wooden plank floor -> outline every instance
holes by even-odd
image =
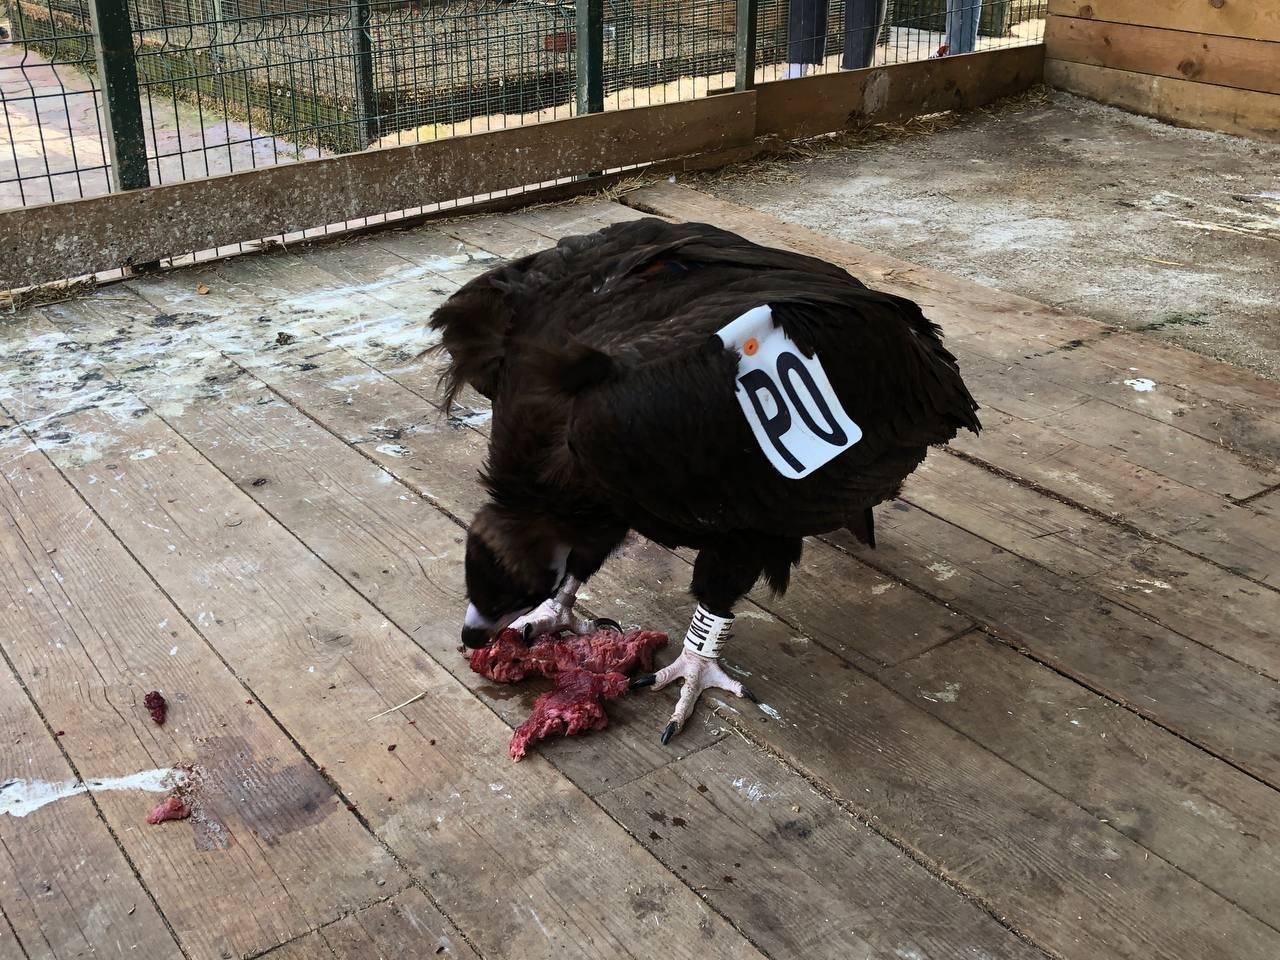
[[[613,958],[930,958],[1276,960],[1280,939],[1280,387],[1200,357],[778,222],[685,189],[662,184],[624,197],[457,221],[315,249],[250,257],[106,287],[89,298],[24,311],[0,332],[0,956]],[[504,748],[532,697],[479,680],[457,653],[463,527],[481,499],[475,476],[487,443],[487,409],[478,397],[447,421],[437,403],[423,320],[458,285],[497,262],[617,221],[649,214],[711,222],[840,263],[873,285],[917,299],[943,328],[985,410],[986,433],[933,454],[898,501],[880,509],[881,546],[868,552],[840,535],[814,540],[786,598],[752,595],[730,657],[770,709],[710,699],[670,749],[656,743],[670,695],[624,698],[604,733],[551,744],[514,766]],[[679,633],[687,619],[691,554],[632,543],[583,592],[591,612]],[[198,779],[192,820],[150,828],[143,817],[159,795],[140,788],[178,766]],[[171,720],[157,729],[140,702],[155,687],[170,696]],[[422,692],[409,707],[368,719]]]

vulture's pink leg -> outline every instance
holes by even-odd
[[[650,685],[659,690],[680,677],[684,680],[679,699],[661,738],[664,745],[685,725],[704,689],[720,689],[756,703],[756,697],[738,681],[728,676],[721,665],[719,653],[729,638],[733,618],[718,617],[699,605],[686,635],[684,648],[677,660],[653,674],[635,677],[631,683],[632,690]]]
[[[620,630],[619,625],[612,620],[604,619],[580,618],[575,615],[573,610],[581,584],[574,576],[567,576],[561,587],[554,596],[543,601],[537,608],[511,622],[510,628],[522,633],[526,640],[545,634],[557,634],[566,630],[579,635],[592,633],[605,626]]]

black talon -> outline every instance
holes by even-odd
[[[676,721],[672,720],[665,727],[661,737],[661,742],[664,746],[667,745],[678,730],[678,726]]]
[[[743,687],[742,696],[754,704],[758,705],[760,702],[756,695],[751,691],[745,687]]]
[[[649,674],[645,675],[641,675],[631,678],[629,685],[629,689],[633,691],[639,689],[653,685],[656,681],[656,674]]]
[[[592,619],[591,623],[594,629],[598,630],[604,628],[612,629],[620,633],[625,632],[620,624],[616,621],[610,618],[604,617],[601,617]]]
[[[534,624],[530,623],[524,626],[522,633],[523,642],[528,646],[534,638],[533,634],[534,628]]]

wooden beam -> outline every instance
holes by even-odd
[[[981,53],[821,75],[762,84],[757,87],[757,135],[791,139],[810,137],[868,123],[890,122],[920,115],[977,106],[1021,92],[1042,80],[1044,49],[1040,44]]]
[[[149,262],[182,250],[202,250],[321,225],[544,182],[589,171],[668,159],[750,144],[754,133],[755,94],[750,91],[669,104],[612,112],[424,143],[369,151],[172,184],[148,190],[0,211],[0,289],[24,286]]]
[[[1046,56],[1053,59],[1274,94],[1280,94],[1280,42],[1213,36],[1178,30],[1170,30],[1093,20],[1055,16],[1049,18],[1046,30]]]
[[[647,163],[697,168],[727,163],[751,151],[754,137],[798,138],[838,131],[850,125],[898,120],[916,115],[975,106],[1022,91],[1042,78],[1044,47],[1035,45],[763,85],[761,89],[663,105],[618,111],[169,184],[141,191],[0,211],[0,290],[22,287],[152,262],[180,251],[205,250],[335,223],[573,177],[587,171]],[[535,202],[543,197],[536,189],[520,195],[519,203]]]
[[[1280,41],[1280,4],[1272,0],[1162,0],[1156,4],[1149,0],[1049,0],[1049,14],[1182,30],[1205,34],[1263,40]]]
[[[1046,81],[1052,86],[1102,102],[1180,126],[1210,130],[1280,143],[1280,95],[1235,89],[1190,81],[1173,79],[1061,60],[1047,60]]]
[[[508,212],[528,207],[532,204],[556,204],[595,193],[604,193],[641,175],[646,179],[715,169],[751,160],[764,151],[764,145],[753,143],[651,164],[642,169],[602,174],[598,177],[572,180],[540,189],[452,206],[405,218],[374,223],[348,231],[317,236],[306,241],[307,247],[319,247],[328,244],[347,241],[353,237],[391,230],[401,231],[437,221]]]

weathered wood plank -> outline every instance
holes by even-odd
[[[431,960],[437,957],[459,960],[476,960],[476,954],[448,924],[442,924],[439,914],[421,890],[410,888],[387,901],[350,915],[322,928],[318,933],[334,956],[343,960],[393,960],[397,958],[420,957]]]
[[[973,351],[964,339],[950,344],[960,360],[966,381],[984,406],[1024,420],[1042,421],[1060,431],[1192,487],[1226,497],[1245,498],[1280,480],[1280,422],[1261,411],[1244,409],[1233,403],[1206,400],[1160,377],[1164,374],[1130,354],[1125,370],[1110,368],[1099,344],[1071,350],[1047,350],[1044,355],[994,359]]]
[[[5,809],[22,782],[74,783],[78,778],[10,669],[0,666],[0,784],[0,825],[0,956],[36,960],[61,960],[92,955],[107,943],[119,943],[123,953],[176,960],[184,956],[87,794],[68,796],[21,815]],[[133,793],[134,801],[144,807],[152,795]],[[4,569],[0,584],[11,584],[10,570]],[[15,602],[11,594],[4,597],[6,608]],[[11,637],[4,637],[4,646],[9,651]]]
[[[944,756],[955,765],[966,768],[972,761],[963,748],[955,750],[953,742],[933,743],[931,747],[941,752],[930,755],[922,749],[912,752],[905,760],[906,766],[899,780],[894,774],[895,766],[883,757],[878,760],[868,755],[840,753],[838,770],[834,756],[829,758],[822,755],[823,749],[834,749],[840,739],[834,736],[827,748],[815,741],[817,733],[850,720],[860,728],[865,719],[860,713],[852,717],[847,716],[850,690],[841,680],[840,663],[813,644],[806,645],[794,640],[795,632],[767,620],[759,621],[748,617],[743,626],[749,625],[750,634],[744,630],[744,642],[748,637],[757,643],[742,643],[742,653],[734,657],[741,665],[755,671],[761,682],[773,687],[783,687],[784,699],[774,701],[782,708],[788,722],[804,719],[813,726],[806,726],[802,733],[786,724],[772,723],[765,717],[754,718],[759,725],[746,722],[746,729],[767,737],[772,745],[782,744],[783,751],[802,758],[802,762],[828,764],[824,768],[841,779],[845,793],[855,804],[868,803],[871,811],[894,829],[903,821],[918,824],[908,831],[912,838],[909,845],[918,850],[917,843],[924,845],[936,854],[939,849],[947,849],[946,842],[955,843],[952,849],[957,859],[965,860],[963,839],[944,842],[933,837],[939,823],[948,823],[954,814],[950,807],[959,796],[961,804],[970,803],[976,806],[992,802],[1003,812],[1007,807],[1006,798],[998,793],[1009,785],[1002,780],[993,788],[998,794],[993,801],[965,800],[969,795],[963,791],[947,794],[946,806],[935,808],[934,813],[939,815],[944,808],[948,812],[928,820],[912,820],[917,815],[914,806],[909,810],[902,810],[902,787],[893,785],[909,781],[912,799],[916,798],[915,791],[919,789],[941,802],[943,786],[918,787],[919,776],[915,771],[922,756]],[[600,593],[607,595],[616,591],[637,609],[637,615],[654,618],[652,622],[662,620],[682,620],[687,614],[688,601],[683,595],[683,585],[687,577],[687,570],[668,575],[661,563],[680,564],[667,553],[665,562],[644,545],[621,559],[615,571],[606,571],[612,579],[603,580]],[[985,892],[995,887],[1002,903],[1010,896],[999,884],[1009,882],[1010,877],[1020,875],[1022,861],[1006,850],[1003,865],[1004,873],[976,871],[981,881],[977,885]],[[1086,951],[1091,944],[1104,943],[1109,945],[1092,955],[1115,955],[1118,943],[1127,942],[1125,933],[1108,935],[1100,932],[1096,926],[1085,928]],[[961,831],[968,838],[970,855],[973,849],[985,848],[977,836],[1006,835],[1002,828],[987,825],[984,833],[971,825]],[[653,594],[637,597],[626,590],[625,584],[651,581],[655,570],[660,571],[657,578],[665,583],[659,583]],[[1059,915],[1031,910],[1037,930],[1050,927],[1050,916],[1067,916],[1072,904],[1054,900],[1057,905],[1065,907]],[[769,650],[772,644],[788,646],[792,653],[803,651],[819,658],[813,662],[794,663],[797,658]],[[1149,903],[1133,909],[1150,911],[1144,924],[1138,924],[1143,929],[1161,927],[1167,920],[1156,918],[1155,908]],[[861,771],[868,767],[872,769],[872,782],[876,793],[871,800],[865,800]],[[801,701],[813,696],[815,705],[812,717],[807,714],[796,715],[794,698],[798,696]],[[1239,927],[1236,919],[1228,919],[1226,924],[1228,943],[1231,937],[1249,936],[1249,926]],[[1061,849],[1081,849],[1079,838],[1058,837]],[[903,728],[896,715],[888,719],[882,730],[885,735]],[[895,732],[891,741],[881,740],[877,750],[896,751],[900,749]],[[1035,837],[1043,822],[1038,816],[1022,822],[1031,826],[1026,834]],[[1067,934],[1059,931],[1055,942],[1064,947],[1063,954],[1069,954]],[[1203,942],[1189,945],[1190,950],[1202,949],[1213,955],[1213,947]],[[966,864],[964,885],[969,888],[973,874]],[[390,463],[391,468],[406,472],[402,459]],[[951,786],[965,778],[951,771],[945,775],[952,777]],[[1216,916],[1215,909],[1207,907],[1202,917]],[[930,770],[939,765],[925,762],[922,769]],[[1024,810],[1025,806],[1014,802],[1013,811]],[[806,684],[816,685],[819,693],[807,689]],[[1018,829],[1011,829],[1011,835],[1022,836]],[[1053,897],[1057,898],[1060,885],[1055,885]],[[793,694],[786,691],[787,684],[792,684]],[[1161,944],[1154,952],[1158,955],[1165,945]],[[749,660],[757,655],[761,654],[761,661]],[[822,690],[829,691],[829,696],[823,699]],[[955,745],[969,742],[958,738]],[[788,741],[783,738],[794,736],[799,739]],[[1052,813],[1041,815],[1052,820]],[[1013,921],[1023,928],[1018,918]],[[1213,923],[1208,919],[1203,919],[1202,923]],[[1019,917],[1024,912],[1020,906]],[[1083,822],[1092,823],[1087,817]],[[908,709],[907,716],[914,715]],[[1018,816],[1010,812],[1010,818]],[[890,702],[901,703],[891,698]]]
[[[851,732],[844,726],[820,743],[789,737],[794,729],[808,730],[807,737],[841,722],[828,716],[850,707],[847,669],[842,671],[840,662],[801,638],[797,643],[794,630],[759,619],[760,613],[746,609],[743,619],[749,625],[741,651],[735,650],[731,662],[754,673],[753,683],[770,697],[784,716],[784,723],[770,724],[764,734],[771,744],[792,756],[807,756],[813,762],[834,764],[847,777],[851,768],[865,772],[865,756],[848,757],[843,737]],[[654,624],[675,623],[688,614],[684,588],[689,568],[665,552],[639,544],[614,560],[590,587],[593,600],[620,595],[622,603],[607,604],[604,610]],[[1009,786],[1002,782],[995,788],[999,796],[970,799],[973,806],[1025,809],[1026,799],[1013,799],[1002,793]],[[977,884],[984,899],[999,901],[1007,916],[1006,892],[992,875],[984,875]],[[811,690],[805,684],[817,682],[816,678],[828,678],[832,686],[828,697],[820,695],[812,717],[805,712]],[[927,749],[953,758],[964,753],[958,743],[931,743]],[[1039,920],[1025,916],[1036,911],[1020,904],[1017,923],[1020,929],[1039,928]],[[654,584],[654,592],[627,593],[625,585],[640,582]],[[915,788],[920,758],[912,753],[913,758],[902,760],[913,772],[909,776]],[[842,795],[861,802],[861,788],[845,782]],[[997,827],[984,823],[981,831],[993,830],[1004,835],[1020,832],[1016,826]],[[1058,837],[1049,842],[1055,859],[1062,846],[1077,842]],[[895,713],[892,719],[880,718],[886,729],[900,729],[901,720]],[[930,844],[933,837],[924,838],[915,830],[908,830],[912,843]],[[895,735],[892,747],[882,744],[870,749],[889,752],[903,749]],[[859,718],[849,720],[853,726],[877,725],[855,709]],[[883,820],[890,818],[885,807],[877,803],[874,813]],[[890,804],[900,803],[897,788],[889,790]],[[955,784],[943,788],[950,804]],[[963,829],[952,820],[947,820],[948,831]],[[1037,813],[1034,822],[1051,814]],[[401,465],[402,474],[412,475]]]
[[[1247,770],[1276,787],[1280,784],[1280,717],[1275,713],[1276,683],[1057,573],[1046,571],[918,508],[902,504],[905,509],[885,511],[878,525],[886,532],[874,554],[858,553],[861,559],[892,575],[908,580],[997,636],[1150,719]],[[858,548],[852,539],[836,533],[831,539],[854,550]]]
[[[1105,521],[955,457],[934,456],[907,483],[903,499],[998,546],[1131,609],[1215,651],[1280,681],[1280,652],[1275,641],[1275,625],[1280,617],[1280,597],[1198,558]]]
[[[1274,521],[1256,509],[1191,487],[1133,462],[1118,452],[1089,445],[1084,437],[1073,436],[1038,423],[989,411],[982,437],[957,436],[951,447],[1026,481],[1030,481],[1070,501],[1130,523],[1147,533],[1274,589],[1280,588],[1280,537]]]
[[[883,664],[903,662],[965,631],[972,624],[965,616],[908,588],[868,566],[850,559],[849,555],[822,540],[808,541],[785,600],[786,622],[825,643],[829,649],[843,656],[849,650]],[[784,609],[774,604],[768,588],[759,586],[750,594],[758,604],[775,611]],[[832,584],[840,584],[833,596]]]
[[[0,552],[8,577],[9,602],[0,612],[0,628],[10,643],[8,655],[50,723],[68,732],[61,742],[73,762],[96,777],[113,777],[181,765],[194,771],[197,815],[165,830],[139,828],[157,797],[112,791],[96,800],[187,950],[213,955],[228,950],[240,955],[263,951],[380,896],[379,881],[398,876],[397,864],[342,805],[333,790],[256,703],[246,705],[243,687],[40,453],[33,448],[9,461],[0,493],[7,521],[0,533]],[[161,689],[171,705],[164,727],[156,727],[141,704],[150,689]],[[47,396],[57,393],[38,365],[31,373]],[[79,365],[67,372],[67,382],[83,387]],[[121,457],[150,457],[146,448],[119,452]],[[107,484],[116,463],[98,463]],[[7,390],[27,389],[12,371]],[[75,402],[92,402],[80,388]],[[245,782],[253,782],[252,796],[243,795]]]
[[[847,625],[851,616],[864,611],[849,609],[842,603],[833,603],[829,593],[824,593],[819,582],[797,577],[797,583],[784,606],[775,608],[785,611],[789,621],[814,632],[835,649],[853,649],[887,662],[911,655],[945,638],[949,634],[923,632],[922,636],[904,639],[900,629],[893,629],[894,621],[891,614],[885,617],[884,629],[866,629],[866,620],[857,621],[864,627],[852,638],[848,637]],[[1143,704],[1142,697],[1149,689],[1146,677],[1140,672],[1133,674],[1118,673],[1110,663],[1092,657],[1090,644],[1077,649],[1071,646],[1065,656],[1076,674],[1127,702]],[[1164,697],[1161,711],[1174,710],[1174,721],[1181,724],[1179,729],[1191,736],[1216,736],[1214,729],[1220,729],[1236,746],[1253,738],[1238,736],[1242,728],[1234,721],[1219,725],[1201,706],[1189,716],[1180,717],[1176,715],[1182,703],[1199,704],[1201,697]],[[1093,615],[1092,606],[1096,599],[1092,591],[1077,591],[1069,597],[1046,586],[1036,597],[1060,618],[1071,621],[1084,617],[1087,623]],[[1208,636],[1205,643],[1248,662],[1257,663],[1259,657],[1266,658],[1271,645],[1265,637],[1252,646],[1250,633],[1241,634],[1239,647],[1235,646],[1236,634],[1218,630],[1218,637]],[[865,567],[828,553],[826,561],[832,570],[842,570],[841,576],[856,583],[866,579]],[[1004,600],[997,584],[994,594],[981,601],[977,608],[988,622],[999,624]],[[985,557],[990,549],[987,542],[958,534],[957,557]],[[1210,657],[1205,661],[1222,675],[1222,690],[1236,685],[1231,678],[1234,665]],[[936,576],[919,565],[912,569],[894,569],[895,574],[928,583]],[[1039,616],[1030,616],[1024,607],[1013,619],[1019,631],[1039,623]],[[1254,691],[1255,701],[1258,694],[1257,678],[1247,671],[1236,671],[1240,677],[1240,689]],[[1162,643],[1173,645],[1166,649],[1177,651],[1188,645],[1167,630],[1161,630]],[[1150,625],[1121,611],[1134,636],[1141,634]],[[895,607],[895,598],[872,595],[876,604],[869,609],[889,611]],[[930,555],[929,562],[945,570],[950,569],[947,558]],[[919,603],[916,595],[905,589],[895,596]],[[1265,602],[1259,600],[1258,609],[1251,615],[1265,619]],[[1236,583],[1237,592],[1247,593],[1256,590],[1251,585]],[[1073,575],[1071,562],[1063,563],[1064,575]],[[867,584],[872,589],[884,589],[885,582]],[[1007,494],[993,493],[996,503]],[[1118,601],[1124,602],[1123,593],[1117,587]],[[1175,683],[1185,679],[1174,671]],[[1160,716],[1168,723],[1168,713],[1160,712]],[[437,446],[432,456],[441,455]],[[1101,567],[1096,566],[1087,572],[1096,572]],[[937,629],[945,631],[945,621]],[[1247,610],[1243,618],[1246,623],[1249,615]],[[945,599],[952,600],[952,594],[946,594]],[[1270,762],[1264,754],[1261,762]],[[1214,709],[1224,706],[1218,701]],[[1139,646],[1150,642],[1142,639]],[[1231,704],[1229,700],[1225,706],[1230,710]],[[870,557],[874,563],[878,555]]]
[[[951,606],[959,615],[980,621],[1000,637],[1189,739],[1228,756],[1276,784],[1280,729],[1258,738],[1257,723],[1268,724],[1276,694],[1275,682],[1256,676],[1255,668],[1279,677],[1274,637],[1280,598],[1173,549],[1156,545],[950,457],[934,457],[909,481],[901,504],[882,512],[879,526],[886,532],[879,549],[867,552],[847,537],[836,538],[857,557],[831,557],[822,580],[797,576],[784,599],[759,594],[756,601],[834,650],[862,650],[857,637],[865,623],[828,584],[862,579],[863,564],[871,565]],[[890,581],[877,589],[911,597],[911,589]]]
[[[1277,949],[1280,935],[1241,914],[1227,920],[1218,914],[1229,902],[1210,896],[1181,872],[1134,845],[1071,802],[1019,774],[962,735],[919,721],[915,705],[891,695],[856,669],[792,627],[744,605],[740,635],[729,655],[729,663],[749,671],[755,691],[768,699],[779,719],[758,715],[729,698],[719,710],[722,717],[763,742],[877,826],[1049,952],[1071,957],[1220,956]],[[687,616],[688,602],[680,588],[689,568],[673,569],[669,554],[639,543],[602,570],[610,585],[651,581],[650,592],[627,598],[659,622]],[[1168,886],[1183,883],[1208,929],[1196,932],[1187,915],[1170,913]]]
[[[854,675],[840,669],[840,662],[813,644],[799,644],[793,639],[795,632],[770,621],[757,621],[749,617],[754,643],[745,647],[741,655],[736,655],[735,659],[744,666],[752,669],[762,682],[769,685],[787,687],[787,676],[794,676],[798,667],[802,677],[827,678],[832,682],[831,703],[825,701],[822,708],[813,708],[819,710],[846,710],[849,693],[847,689],[847,678]],[[602,572],[602,580],[596,591],[605,595],[626,593],[624,586],[629,582],[654,581],[655,572],[658,583],[652,594],[637,595],[633,593],[626,595],[628,612],[649,622],[659,622],[670,621],[687,616],[687,601],[684,597],[684,582],[687,576],[687,567],[681,572],[682,563],[669,555],[642,544],[624,554]],[[803,684],[788,696],[784,690],[785,698],[776,702],[781,709],[786,722],[769,724],[767,717],[759,717],[763,727],[748,726],[754,731],[764,730],[772,744],[781,744],[781,749],[790,755],[801,756],[810,762],[827,762],[823,755],[814,760],[814,755],[835,748],[837,740],[833,740],[827,745],[820,745],[804,737],[814,737],[814,729],[823,728],[824,721],[809,719],[814,726],[790,726],[796,721],[791,715],[798,709],[795,697],[800,690],[807,690]],[[832,762],[841,773],[841,779],[849,789],[849,796],[857,803],[862,803],[866,799],[861,792],[864,787],[853,787],[847,779],[850,768],[864,770],[863,757],[841,754],[840,760]],[[1003,810],[1025,810],[1025,800],[1011,800],[1007,796],[997,800],[983,801],[983,809],[996,808]],[[933,743],[929,748],[930,756],[945,755],[950,757],[963,754],[963,747],[957,755],[956,745],[949,741],[944,744]],[[403,462],[403,457],[385,462],[388,468],[412,483],[412,474]],[[910,830],[911,844],[922,844],[931,848],[935,841],[933,836],[925,836],[925,830],[914,828]],[[984,896],[996,896],[1003,900],[1006,893],[988,890],[993,884],[994,874],[987,874],[979,884]],[[1037,917],[1031,921],[1039,930],[1043,922],[1043,915],[1036,916],[1036,908],[1019,903],[1019,916],[1028,913]],[[876,815],[887,820],[899,820],[902,814],[891,814],[882,804],[876,803]],[[802,650],[819,658],[819,663],[794,663],[795,659],[802,656],[796,650]],[[1110,933],[1097,932],[1089,934],[1093,939],[1093,943],[1106,942],[1106,938],[1114,936],[1115,932],[1112,927]],[[994,828],[984,823],[983,831],[996,831],[1003,836],[1011,832],[1018,836],[1018,829]],[[953,780],[947,786],[947,804],[951,804],[951,797],[955,797],[960,789]],[[1142,930],[1161,928],[1161,922],[1151,919],[1138,925]],[[1028,822],[1042,825],[1042,819],[1053,815],[1039,812]],[[898,730],[902,725],[896,717],[886,723],[887,728]],[[1060,837],[1062,845],[1052,847],[1054,857],[1060,853],[1060,846],[1076,849]],[[905,760],[913,771],[921,761],[914,753],[910,760]],[[794,741],[785,740],[796,730],[806,731],[795,734],[801,739]],[[787,647],[787,653],[772,652],[774,645]],[[334,428],[341,436],[347,428],[339,422]],[[799,701],[804,702],[809,693],[799,694]],[[1208,914],[1216,915],[1217,907],[1208,908]],[[333,408],[347,407],[352,404],[333,404]],[[1027,930],[1022,919],[1018,919],[1019,927]],[[850,721],[861,729],[863,721]],[[1028,836],[1038,836],[1036,832],[1028,829]],[[1005,869],[1020,869],[1006,863]],[[1093,820],[1085,818],[1084,823],[1094,824]],[[894,750],[901,749],[895,740]],[[1001,789],[1008,787],[1007,783],[1002,783]],[[331,414],[327,411],[322,414],[327,417]],[[1088,913],[1097,913],[1092,907]],[[442,439],[439,443],[447,443],[447,439]],[[877,752],[886,748],[879,746]],[[902,703],[893,699],[891,703]],[[1061,885],[1055,884],[1055,891]],[[1055,918],[1061,914],[1052,913]],[[1104,949],[1100,955],[1107,955]],[[885,772],[881,776],[891,776]],[[1037,897],[1029,897],[1033,902]],[[1245,934],[1246,939],[1253,934]],[[972,804],[979,805],[976,799]],[[841,736],[847,731],[841,730]],[[1199,947],[1190,947],[1194,951]],[[1248,922],[1243,922],[1248,929]]]
[[[67,733],[60,742],[74,763],[94,777],[119,777],[178,765],[193,770],[197,814],[184,823],[163,829],[145,828],[144,815],[160,798],[123,791],[104,792],[96,801],[188,952],[211,956],[260,952],[380,896],[378,883],[400,872],[392,859],[343,806],[332,788],[255,702],[246,704],[245,690],[41,454],[32,448],[9,459],[0,491],[5,522],[0,532],[0,561],[6,569],[7,602],[0,614],[9,657],[49,722]],[[141,704],[145,692],[160,688],[171,705],[165,726],[156,727]],[[117,464],[101,462],[94,467],[108,484]],[[120,458],[149,456],[145,448],[118,450]],[[168,532],[162,519],[154,530],[161,538]],[[49,394],[49,381],[35,372]]]
[[[1088,359],[1092,362],[1110,367],[1114,373],[1109,377],[1112,383],[1131,378],[1114,374],[1133,372],[1178,388],[1193,403],[1199,398],[1225,407],[1224,413],[1237,418],[1253,410],[1272,421],[1280,420],[1280,382],[1261,379],[1252,372],[1134,332],[1119,332],[1090,344]],[[1132,398],[1148,410],[1157,397],[1144,396]],[[1132,371],[1134,357],[1140,360],[1138,371]],[[1220,424],[1215,424],[1218,436],[1222,435]]]
[[[1274,94],[1280,93],[1280,42],[1232,37],[1219,37],[1198,33],[1068,17],[1054,16],[1047,19],[1045,40],[1046,56],[1052,59]]]
[[[1272,517],[1280,516],[1280,488],[1269,492],[1260,497],[1251,504],[1255,509]]]
[[[977,633],[928,653],[903,667],[880,672],[880,677],[955,728],[1085,808],[1089,812],[1272,926],[1280,917],[1280,793],[1211,758],[1188,743],[1169,736],[1129,712]]]
[[[239,480],[241,487],[262,498],[272,515],[287,521],[292,529],[324,554],[324,541],[331,538],[325,528],[365,527],[359,519],[363,508],[378,501],[377,488],[341,475],[342,454],[322,444],[314,447],[297,441],[311,423],[290,421],[275,429],[270,422],[279,416],[279,404],[254,405],[248,396],[235,392],[220,399],[215,410],[206,406],[169,418],[194,443],[216,462],[231,464],[228,472]],[[382,560],[364,561],[359,550],[342,562],[360,588],[369,589],[381,608],[394,615],[395,606],[422,592],[419,585],[409,580],[402,589],[398,584],[407,580],[401,570],[390,569],[391,577],[377,577],[376,565]],[[958,911],[955,936],[978,942],[993,938],[996,942],[987,945],[990,955],[1008,955],[1008,943],[1021,947],[979,913],[959,902],[943,909]],[[634,716],[620,715],[616,721],[634,733],[647,732],[646,741],[657,743],[652,734],[654,703],[638,698],[633,703],[641,707]],[[597,772],[616,769],[616,761],[604,739],[594,737],[557,746],[554,756],[559,765],[565,749],[577,743],[590,743],[595,754],[597,742],[605,756],[595,760]],[[261,450],[246,453],[245,422],[223,421],[222,411],[245,408],[261,430],[260,438],[255,432],[252,443],[261,445]],[[756,911],[734,914],[736,922],[756,939],[768,936],[773,925]],[[898,888],[900,884],[892,875],[904,858],[892,854],[891,848],[881,843],[891,860],[873,869],[882,882]],[[827,912],[845,909],[840,905],[847,894],[831,892],[811,903],[811,907]],[[444,579],[460,579],[455,562],[453,571],[431,562],[427,578],[433,585]],[[405,522],[383,522],[377,533],[381,539],[398,539]],[[270,482],[254,487],[251,482],[259,467],[242,465],[263,463],[274,452],[274,461],[263,477]],[[638,814],[623,821],[639,837],[651,826],[646,816]],[[883,930],[867,935],[891,940],[897,928],[886,919],[892,913],[880,910]],[[653,769],[654,763],[628,762],[633,775]],[[286,462],[303,473],[298,484],[291,483]],[[908,926],[908,934],[928,939],[923,927]],[[403,499],[385,491],[380,499],[403,505]],[[703,744],[698,725],[688,731],[694,743]],[[808,786],[800,783],[791,789],[809,794]],[[334,525],[333,516],[343,516],[348,522]],[[189,355],[189,348],[173,345],[174,350]],[[163,396],[164,386],[159,382],[154,388]],[[667,757],[675,759],[681,754],[673,750]],[[915,879],[900,883],[914,888]],[[835,945],[846,941],[833,934]],[[880,903],[883,895],[877,890],[875,900]],[[596,785],[607,789],[613,783],[601,783]],[[299,419],[293,408],[283,408]],[[298,509],[290,507],[291,499],[298,503]],[[300,342],[298,349],[313,350]],[[308,516],[322,521],[316,525]],[[966,924],[957,921],[968,916]],[[844,956],[836,950],[831,956]],[[415,613],[412,622],[421,618]]]
[[[334,953],[317,930],[284,944],[261,955],[253,960],[333,960]]]
[[[1168,0],[1155,4],[1140,0],[1049,0],[1049,14],[1187,31],[1203,34],[1280,41],[1280,8],[1268,0],[1250,3],[1232,2],[1214,3],[1207,0]]]
[[[20,942],[4,911],[3,907],[0,907],[0,960],[29,960],[29,954],[24,953],[23,946]]]
[[[134,191],[0,212],[0,288],[6,289],[153,261],[180,250],[198,250],[465,197],[554,180],[586,172],[750,144],[755,132],[755,93],[747,92],[603,113],[496,131],[288,164]]]
[[[1042,80],[1044,48],[1039,44],[983,52],[978,54],[919,61],[760,84],[757,91],[756,135],[792,139],[810,137],[871,123],[889,122],[925,114],[970,108],[1024,91]]]
[[[760,946],[773,957],[880,958],[971,956],[1042,958],[1041,951],[1017,938],[973,902],[967,900],[774,759],[733,737],[602,796],[601,803],[617,818],[642,824],[641,841],[725,915],[752,919],[750,929]]]
[[[275,523],[153,414],[130,419],[126,437],[106,452],[118,466],[110,488],[90,482],[96,466],[50,451],[75,486],[273,715],[326,770],[376,834],[401,855],[422,883],[487,957],[612,957],[640,939],[674,958],[760,956],[751,946],[643,852],[579,790],[537,758],[514,768],[506,754],[507,727],[283,528]],[[65,429],[76,435],[109,434],[120,427],[102,410],[89,409],[62,417]],[[453,623],[428,622],[417,632],[443,644],[454,636]],[[45,415],[38,394],[15,397],[22,420]],[[380,725],[366,719],[421,692],[424,697]],[[644,910],[614,880],[625,875],[644,887]],[[244,572],[272,570],[270,586]],[[133,461],[126,453],[141,448],[156,455]],[[163,520],[172,534],[156,538],[153,527]]]
[[[1202,129],[1273,142],[1280,142],[1280,95],[1144,74],[1054,59],[1045,61],[1045,81],[1054,87],[1179,126]]]

